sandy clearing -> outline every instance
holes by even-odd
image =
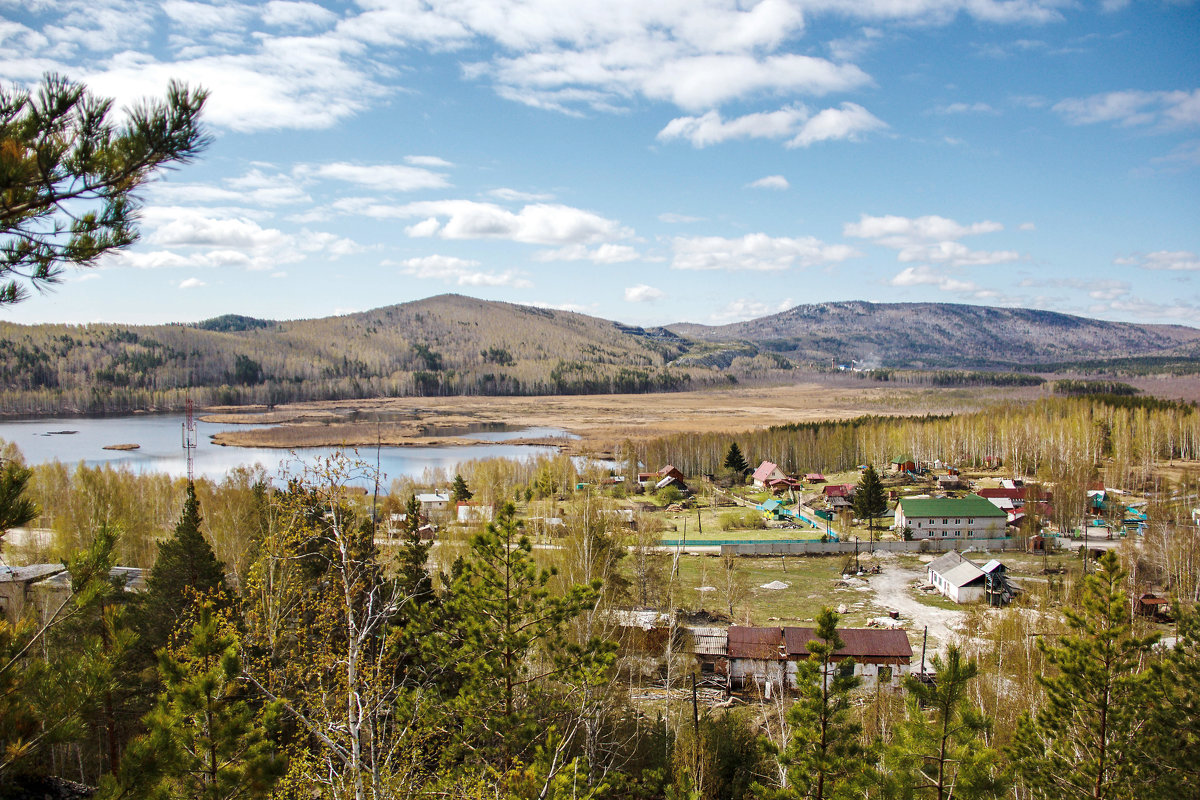
[[[910,634],[915,634],[919,642],[923,628],[928,627],[930,640],[927,660],[935,653],[943,652],[951,640],[958,637],[958,629],[966,618],[966,611],[950,610],[927,605],[916,599],[915,587],[925,584],[924,567],[906,567],[891,553],[876,552],[875,556],[883,568],[882,574],[869,576],[869,587],[873,593],[872,603],[884,611],[895,610],[900,611],[900,621],[905,624]]]

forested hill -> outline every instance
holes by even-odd
[[[635,328],[580,314],[446,295],[355,314],[320,319],[276,322],[229,314],[197,324],[134,326],[106,324],[26,326],[0,323],[0,414],[103,412],[180,408],[188,385],[198,403],[240,403],[410,395],[593,393],[664,391],[724,378],[711,369],[669,370],[664,367],[686,350],[686,342],[667,330]]]
[[[187,391],[200,404],[262,403],[383,396],[546,394],[669,391],[755,377],[779,377],[794,365],[819,366],[871,358],[885,367],[1003,369],[1035,364],[1044,371],[1064,362],[1103,362],[1116,358],[1184,361],[1192,372],[1200,365],[1200,330],[1177,326],[1110,323],[1039,311],[930,304],[830,303],[799,307],[773,316],[722,327],[689,325],[644,329],[575,313],[445,295],[356,314],[311,320],[271,321],[230,314],[194,324],[135,326],[110,324],[29,326],[0,323],[0,414],[118,413],[181,408]]]
[[[854,301],[801,305],[774,315],[722,326],[707,326],[684,323],[667,326],[672,331],[687,338],[712,342],[746,342],[796,361],[847,362],[854,359],[878,362],[881,366],[919,368],[1006,368],[1135,357],[1181,356],[1189,360],[1200,356],[1200,330],[1179,325],[1145,325],[1102,321],[1040,310],[929,303],[883,304]]]

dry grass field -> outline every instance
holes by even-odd
[[[212,408],[201,419],[217,422],[271,423],[275,426],[218,434],[214,441],[221,445],[288,448],[304,446],[371,445],[448,445],[466,443],[457,433],[467,426],[494,423],[518,427],[547,427],[563,429],[580,438],[569,441],[553,440],[571,453],[605,457],[624,439],[645,439],[669,433],[739,431],[793,422],[845,419],[868,414],[921,414],[946,411],[948,405],[962,412],[1003,400],[1026,396],[1029,390],[934,390],[846,380],[823,382],[806,382],[780,386],[652,394],[501,397],[390,398],[329,402],[306,402],[274,407]]]

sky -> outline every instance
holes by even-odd
[[[204,117],[214,141],[200,158],[143,188],[140,242],[89,270],[71,270],[62,286],[0,312],[14,322],[187,322],[229,313],[284,320],[350,313],[445,293],[572,310],[633,324],[728,323],[823,301],[944,302],[1030,307],[1124,322],[1200,324],[1200,3],[1169,0],[401,0],[227,2],[110,0],[0,0],[0,84],[30,87],[49,71],[65,75],[123,106],[163,95],[171,78],[211,92]]]

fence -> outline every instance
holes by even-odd
[[[888,541],[884,542],[854,541],[823,542],[817,541],[769,541],[722,544],[721,555],[750,556],[813,555],[854,553],[856,549],[860,554],[874,551],[895,552],[944,552],[969,548],[992,551],[1024,549],[1025,541],[1019,538],[1002,538],[980,539],[947,538],[943,539],[925,539],[917,541]]]

